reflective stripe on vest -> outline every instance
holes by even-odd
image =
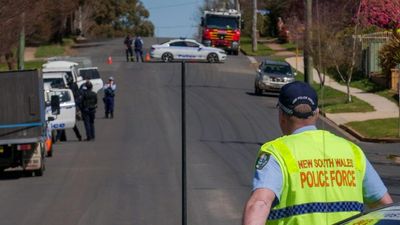
[[[331,224],[340,220],[359,213],[363,210],[362,182],[365,172],[365,157],[362,152],[357,146],[350,142],[334,135],[326,131],[314,130],[282,137],[263,145],[260,150],[259,155],[264,154],[272,154],[280,166],[282,173],[283,183],[283,187],[279,203],[271,210],[267,224]]]
[[[334,212],[347,212],[354,211],[363,212],[364,204],[357,202],[330,202],[328,203],[322,202],[318,203],[309,203],[298,205],[293,206],[280,209],[271,211],[270,216],[269,214],[268,220],[275,220],[296,215],[311,213]]]

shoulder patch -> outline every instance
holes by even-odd
[[[263,153],[259,155],[257,159],[255,168],[258,170],[264,169],[263,168],[268,162],[270,158],[270,154],[264,153]]]

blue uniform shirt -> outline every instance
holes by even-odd
[[[278,163],[275,158],[271,155],[269,160],[267,164],[260,170],[256,169],[255,174],[253,180],[253,191],[260,188],[267,188],[274,192],[276,197],[273,206],[278,204],[282,190],[283,181],[282,174],[280,167]],[[363,194],[365,202],[373,202],[377,201],[383,197],[387,190],[381,179],[369,161],[366,158],[366,171],[363,182]],[[314,130],[318,129],[314,126],[305,126],[294,131],[293,134],[299,133],[310,130]]]

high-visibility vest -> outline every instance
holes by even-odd
[[[269,159],[268,155],[273,155],[279,164],[282,172],[283,182],[283,187],[279,202],[276,206],[272,208],[268,218],[268,224],[316,224],[320,225],[327,224],[331,224],[359,213],[363,210],[363,193],[362,184],[365,173],[366,162],[364,154],[359,147],[349,141],[322,130],[312,130],[279,138],[263,145],[260,150],[258,158]]]

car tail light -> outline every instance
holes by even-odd
[[[30,144],[20,144],[22,145],[17,145],[17,150],[24,151],[31,150],[32,149],[32,145]]]

